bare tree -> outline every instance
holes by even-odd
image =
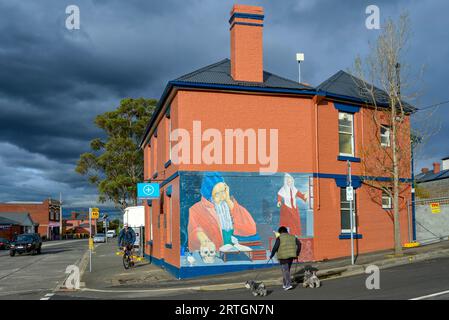
[[[408,15],[403,14],[396,23],[391,18],[384,22],[384,26],[375,44],[371,46],[370,55],[363,61],[358,57],[355,62],[355,74],[353,78],[366,102],[366,107],[364,111],[372,121],[372,125],[368,127],[366,140],[360,147],[362,154],[363,183],[371,186],[370,191],[371,198],[377,203],[386,205],[385,200],[392,199],[391,207],[388,211],[394,227],[394,244],[395,254],[400,255],[402,251],[400,223],[400,210],[406,206],[406,193],[410,188],[410,184],[400,178],[410,177],[411,168],[410,163],[411,156],[410,117],[414,110],[412,106],[404,102],[414,98],[415,94],[404,95],[404,88],[408,88],[407,78],[404,74],[407,67],[403,60],[403,55],[409,36],[409,22]],[[383,177],[383,179],[375,179],[371,177]]]

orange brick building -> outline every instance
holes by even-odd
[[[145,133],[141,145],[144,151],[145,181],[159,182],[161,190],[161,198],[146,202],[145,256],[180,278],[265,267],[277,228],[283,224],[302,241],[301,261],[314,261],[350,256],[350,234],[348,202],[346,196],[347,161],[351,161],[353,186],[356,190],[355,221],[356,254],[392,248],[394,239],[392,220],[385,210],[371,198],[374,193],[382,198],[382,191],[371,189],[363,181],[361,164],[363,160],[360,148],[373,142],[372,134],[381,134],[370,117],[373,111],[359,94],[350,75],[342,70],[315,88],[286,79],[263,70],[263,30],[264,12],[262,7],[234,5],[230,19],[231,57],[183,76],[168,83]],[[401,212],[401,235],[404,243],[411,237],[408,230],[409,220],[405,207]],[[404,183],[409,183],[410,173],[402,177]],[[406,191],[403,201],[410,198],[410,191]],[[400,143],[410,144],[408,138]],[[386,177],[370,177],[375,180]]]
[[[36,231],[40,236],[50,240],[59,238],[60,212],[60,206],[59,201],[51,199],[47,199],[41,202],[16,202],[0,203],[0,212],[28,212],[34,222],[39,225]]]

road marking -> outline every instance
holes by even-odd
[[[429,298],[438,296],[446,294],[449,294],[449,290],[447,290],[445,291],[436,293],[427,295],[425,296],[423,296],[411,299],[409,300],[423,300]]]
[[[55,293],[49,293],[47,294],[43,297],[39,300],[48,300],[53,296],[54,296]]]
[[[110,290],[98,289],[82,288],[79,290],[84,291],[96,292],[107,293],[154,293],[158,292],[185,291],[200,291],[202,287],[203,286],[194,286],[196,287],[178,288],[174,288],[152,289],[148,289],[126,290]]]

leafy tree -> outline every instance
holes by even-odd
[[[130,205],[137,205],[136,184],[143,180],[143,151],[138,147],[147,124],[155,109],[157,101],[153,99],[146,99],[142,98],[136,99],[126,98],[121,101],[119,107],[115,110],[98,115],[94,121],[97,126],[105,132],[105,138],[96,138],[91,141],[91,152],[83,153],[77,163],[76,172],[87,177],[89,182],[97,186],[99,197],[99,202],[103,203],[107,201],[113,202],[115,206],[123,211]]]

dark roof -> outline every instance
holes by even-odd
[[[447,160],[449,159],[449,156],[441,159],[444,160],[442,161]]]
[[[382,106],[388,106],[388,94],[384,91],[344,71],[341,70],[320,84],[317,88],[318,91],[324,92],[328,95],[334,95],[343,98],[359,100],[366,103],[373,104],[373,100],[371,94],[364,88],[369,88],[372,86],[376,100],[377,105]],[[404,101],[404,110],[407,112],[414,112],[416,109]]]
[[[8,219],[4,217],[0,216],[0,225],[17,225],[19,224],[15,221]]]
[[[415,176],[416,181],[417,183],[428,182],[436,180],[447,179],[449,178],[449,169],[441,171],[440,172],[435,174],[433,171],[429,171],[426,173],[421,173]]]
[[[37,225],[32,219],[29,213],[27,212],[0,212],[0,217],[15,222],[14,224],[20,225],[23,226],[33,226]]]
[[[251,87],[270,88],[294,89],[298,90],[307,89],[313,89],[311,86],[305,85],[279,76],[266,71],[263,72],[263,82],[257,82],[235,81],[231,75],[231,67],[229,59],[223,59],[223,60],[182,76],[173,81],[177,82],[196,83],[207,84],[239,86]]]

